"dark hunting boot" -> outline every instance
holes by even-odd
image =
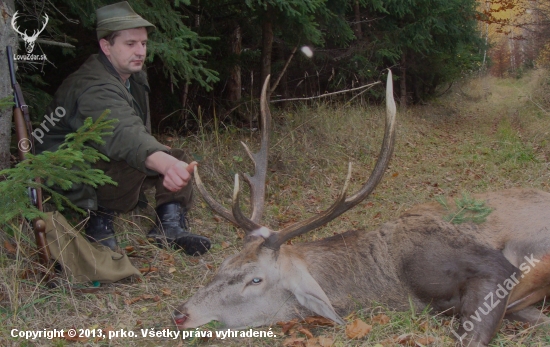
[[[200,255],[208,251],[211,246],[210,240],[205,237],[188,232],[188,224],[186,216],[186,209],[182,207],[180,203],[175,202],[171,202],[160,205],[156,209],[157,214],[156,223],[156,227],[151,230],[147,236],[148,240],[158,246],[163,247],[169,246],[175,248],[182,248],[186,254],[193,255]]]
[[[114,252],[118,247],[114,232],[114,228],[113,221],[115,213],[111,210],[98,206],[98,211],[90,211],[90,217],[85,228],[85,232],[87,237],[90,242],[97,242],[112,249]]]

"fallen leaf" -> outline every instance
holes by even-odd
[[[173,256],[173,255],[166,253],[161,253],[159,257],[160,258],[162,262],[166,263],[169,265],[173,265],[175,264],[175,260]]]
[[[133,246],[127,246],[123,249],[127,252],[125,253],[133,253],[135,251]]]
[[[417,344],[422,344],[420,345],[426,346],[431,344],[435,342],[435,338],[433,337],[424,337],[416,340]]]
[[[305,335],[308,339],[312,339],[314,337],[310,330],[307,330],[309,329],[303,327],[299,327],[297,330],[301,333]]]
[[[397,339],[397,336],[393,336],[395,337],[385,339],[385,340],[380,341],[380,344],[384,346],[392,346],[396,343]]]
[[[67,341],[74,342],[86,342],[90,339],[85,337],[80,337],[78,333],[78,330],[73,327],[73,328],[68,329],[71,331],[72,334],[74,331],[75,336],[69,336],[69,334],[67,331],[64,335],[64,339]]]
[[[410,334],[403,334],[398,337],[396,342],[399,344],[403,345],[414,346],[414,342],[412,339],[412,335]]]
[[[335,322],[327,318],[320,316],[309,316],[311,317],[307,317],[304,319],[305,323],[312,325],[323,326],[335,326]]]
[[[109,332],[110,332],[114,331],[114,327],[112,326],[107,326],[107,327],[103,329],[104,334],[108,337],[109,336]]]
[[[13,255],[17,253],[16,247],[9,242],[10,241],[5,240],[4,243],[4,247],[8,253]]]
[[[141,297],[137,297],[129,299],[125,299],[124,301],[127,305],[131,305],[139,301],[143,300],[144,299],[140,296]]]
[[[163,288],[162,287],[161,292],[164,296],[170,296],[171,294],[171,289],[167,288]]]
[[[360,339],[366,336],[372,330],[372,326],[367,324],[363,321],[360,319],[356,319],[351,323],[347,325],[346,326],[346,334],[349,339]]]
[[[283,346],[286,347],[306,347],[306,342],[305,338],[296,338],[290,337],[292,338],[288,338],[283,341]]]
[[[26,269],[22,271],[19,277],[22,279],[27,279],[35,272],[31,269]]]
[[[390,322],[390,318],[386,315],[385,314],[381,314],[372,318],[372,322],[375,323],[383,325],[387,324]]]
[[[243,238],[244,240],[245,233],[239,230],[237,230],[237,237],[242,240]]]
[[[223,241],[221,244],[222,249],[224,249],[228,248],[231,244],[229,242]]]
[[[147,245],[150,244],[146,241],[140,238],[138,238],[137,241],[140,245],[145,246],[143,245]]]
[[[318,337],[319,343],[322,347],[329,347],[333,345],[334,344],[334,340],[332,337],[328,337],[320,336]]]
[[[287,322],[277,322],[277,325],[281,326],[283,334],[287,334],[288,331],[292,328],[298,323],[298,318],[297,320],[296,318],[292,320]]]
[[[332,338],[324,337],[325,336],[321,336],[309,339],[308,340],[306,346],[307,347],[330,347],[333,345],[334,341]]]
[[[170,274],[175,272],[176,270],[176,268],[175,267],[171,267],[168,269],[168,273],[170,273]]]
[[[395,177],[393,178],[398,177],[399,173],[397,172],[396,172],[392,174],[392,177]]]
[[[139,270],[142,274],[143,273],[158,272],[158,268],[154,267],[144,267],[139,269]]]
[[[425,321],[420,324],[419,325],[419,329],[423,331],[424,332],[428,330],[429,326],[428,322],[426,321]]]
[[[89,338],[76,336],[75,337],[71,337],[66,334],[65,335],[65,340],[71,342],[88,342]]]

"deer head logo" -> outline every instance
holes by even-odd
[[[12,19],[11,23],[14,30],[19,34],[20,34],[23,39],[25,43],[26,50],[30,55],[34,49],[35,42],[38,37],[39,34],[45,29],[48,22],[49,18],[47,14],[45,14],[45,22],[44,20],[42,29],[38,30],[34,30],[32,35],[30,36],[27,35],[26,30],[23,32],[19,31],[19,27],[16,26],[16,22],[18,13],[18,11],[16,11],[12,18]]]

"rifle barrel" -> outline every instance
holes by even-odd
[[[8,59],[8,64],[10,75],[11,83],[13,87],[14,92],[15,92],[16,88],[16,86],[18,83],[15,76],[15,69],[14,64],[12,47],[10,46],[6,46],[7,57]],[[16,108],[20,108],[20,101],[17,96],[16,93],[14,93],[14,97],[15,105]]]

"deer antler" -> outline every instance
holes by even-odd
[[[45,20],[43,23],[43,27],[39,30],[34,30],[32,36],[29,37],[26,33],[26,29],[25,32],[23,32],[19,31],[19,27],[16,27],[16,21],[18,17],[18,11],[16,11],[13,16],[11,22],[12,26],[17,33],[23,36],[25,41],[34,41],[42,31],[44,31],[49,20],[49,18],[47,14],[45,14]]]
[[[25,42],[26,49],[29,54],[33,51],[36,39],[37,39],[39,34],[44,30],[45,30],[47,24],[49,20],[49,18],[47,14],[45,14],[45,22],[44,20],[42,29],[38,30],[34,29],[32,36],[28,36],[26,33],[26,29],[24,33],[23,34],[20,30],[19,32],[19,27],[16,27],[16,23],[18,11],[16,11],[13,16],[11,24],[15,31],[21,35],[22,35],[23,39]]]
[[[392,154],[395,140],[395,128],[396,108],[393,96],[392,75],[390,70],[388,74],[386,90],[386,117],[385,132],[382,147],[375,166],[368,180],[357,193],[346,199],[346,193],[351,176],[351,162],[349,165],[347,177],[342,190],[336,201],[333,205],[326,210],[304,221],[296,223],[276,232],[271,232],[267,237],[264,246],[276,250],[284,243],[292,238],[308,232],[317,228],[329,222],[355,206],[365,199],[374,189],[380,181],[384,174]]]
[[[250,219],[245,216],[240,209],[239,198],[239,177],[235,174],[235,184],[233,198],[232,213],[219,203],[207,192],[200,178],[197,166],[194,172],[195,182],[199,192],[210,208],[224,218],[240,227],[248,233],[262,227],[259,223],[263,215],[265,196],[265,185],[267,170],[267,164],[269,137],[269,132],[271,120],[271,116],[266,96],[270,75],[265,80],[262,90],[260,103],[261,117],[261,145],[260,150],[256,153],[252,153],[246,144],[242,142],[241,143],[254,164],[255,169],[255,173],[252,177],[247,174],[243,175],[250,187],[252,211]]]
[[[19,27],[16,27],[16,22],[18,14],[18,11],[16,11],[13,16],[12,19],[11,23],[14,30],[19,34],[25,37],[28,37],[26,33],[26,29],[24,33],[23,33],[19,31]]]
[[[395,140],[396,108],[393,96],[392,74],[390,69],[388,75],[386,93],[386,113],[385,132],[381,150],[374,168],[368,180],[354,195],[347,197],[346,193],[351,176],[351,162],[349,165],[347,177],[343,188],[336,201],[326,210],[308,219],[289,226],[279,231],[272,231],[259,224],[262,215],[265,196],[265,183],[267,168],[267,153],[269,126],[271,118],[266,98],[266,93],[269,77],[265,81],[262,91],[261,102],[262,131],[261,150],[253,155],[243,142],[245,149],[255,165],[256,174],[252,177],[245,174],[244,176],[251,189],[252,218],[247,218],[241,211],[239,201],[239,176],[235,175],[232,212],[227,209],[213,199],[204,187],[196,167],[195,171],[195,179],[198,190],[211,209],[226,219],[241,227],[248,235],[262,237],[266,240],[263,246],[276,250],[289,239],[315,229],[329,222],[355,206],[368,197],[383,177],[392,154]]]
[[[47,14],[45,14],[45,22],[44,20],[43,25],[42,29],[41,29],[37,31],[33,31],[33,34],[31,38],[33,39],[33,41],[37,38],[40,33],[45,30],[47,24],[49,20],[49,18]]]

